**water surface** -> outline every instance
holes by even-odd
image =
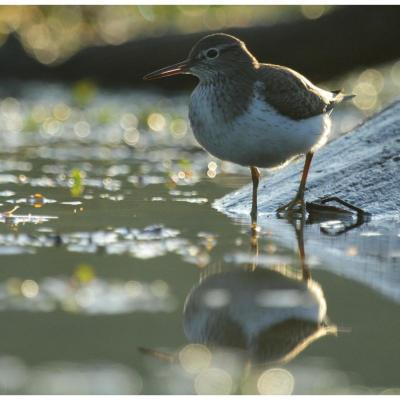
[[[212,159],[195,145],[186,122],[187,95],[171,98],[141,93],[98,92],[85,82],[70,90],[61,86],[36,84],[4,97],[0,104],[1,143],[0,162],[0,392],[4,393],[53,394],[176,394],[283,393],[310,394],[395,392],[399,386],[398,366],[400,325],[398,296],[388,296],[348,274],[339,274],[312,253],[307,253],[307,229],[283,220],[272,222],[252,236],[248,220],[234,221],[211,208],[214,200],[249,182],[248,170]],[[358,249],[349,240],[348,253],[336,259],[342,269],[351,269]],[[396,220],[385,233],[395,247],[400,243],[400,228]],[[382,242],[381,233],[366,229],[371,245]],[[393,272],[399,269],[399,254],[391,250]],[[376,256],[388,259],[384,246],[378,247]],[[336,238],[332,236],[324,242],[334,247]],[[352,237],[340,234],[341,243]]]

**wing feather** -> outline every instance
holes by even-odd
[[[280,113],[292,119],[298,120],[308,118],[328,112],[338,103],[343,100],[343,96],[341,92],[330,92],[320,88],[315,85],[299,73],[289,68],[272,64],[260,64],[259,71],[265,87],[265,99]]]

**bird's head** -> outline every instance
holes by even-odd
[[[196,76],[201,80],[206,80],[211,78],[216,75],[228,73],[237,70],[250,69],[257,65],[257,60],[247,49],[244,42],[233,36],[221,33],[209,35],[204,37],[195,44],[191,50],[187,59],[176,64],[160,69],[145,76],[146,80],[156,79],[179,74],[191,74]]]

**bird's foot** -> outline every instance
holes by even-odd
[[[288,203],[279,207],[276,211],[278,215],[283,214],[291,216],[298,213],[302,215],[304,215],[305,211],[305,206],[304,197],[302,196],[296,196],[295,198]]]
[[[257,217],[258,213],[257,212],[257,208],[256,208],[253,206],[250,213],[251,221],[251,225],[253,226],[257,226]]]

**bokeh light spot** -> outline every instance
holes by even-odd
[[[273,368],[267,370],[262,373],[257,382],[257,388],[259,393],[265,395],[287,395],[292,394],[294,387],[294,379],[291,373],[285,369],[279,368]]]
[[[170,125],[170,130],[173,136],[178,139],[183,137],[186,135],[188,126],[187,127],[187,123],[184,119],[180,118],[177,118],[172,121]]]
[[[21,285],[21,292],[23,296],[29,298],[33,298],[37,296],[39,292],[39,287],[37,283],[33,280],[31,280],[27,279],[29,280],[24,280]]]
[[[151,114],[150,114],[147,120],[148,125],[150,129],[156,132],[160,132],[161,131],[165,128],[166,122],[165,118],[162,114],[158,113],[153,113]]]
[[[194,382],[195,392],[200,395],[227,395],[231,393],[233,386],[233,380],[228,372],[219,368],[211,368],[203,371],[199,373]]]
[[[189,344],[182,349],[179,353],[179,360],[184,370],[192,374],[197,373],[209,367],[211,363],[212,357],[211,353],[206,346],[199,344]]]

